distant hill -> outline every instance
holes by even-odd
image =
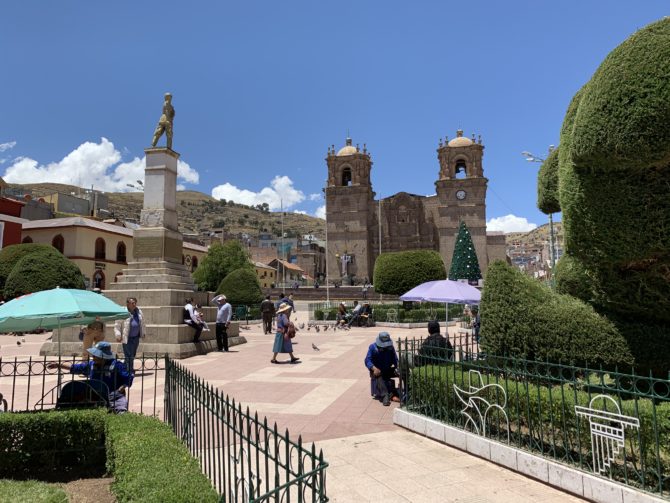
[[[549,241],[550,227],[548,223],[540,226],[529,232],[521,232],[509,233],[505,235],[506,242],[509,247],[514,242],[518,242],[525,245],[536,244],[540,244]],[[557,243],[563,243],[563,235],[562,222],[554,222],[554,236]]]
[[[189,234],[204,234],[211,230],[219,230],[223,224],[227,233],[232,234],[247,233],[255,236],[260,231],[267,231],[277,236],[281,236],[281,212],[262,211],[256,208],[235,203],[224,203],[206,194],[195,191],[177,191],[177,209],[180,231]],[[117,218],[124,220],[139,221],[141,210],[143,206],[143,194],[139,192],[119,193],[107,192],[109,203],[108,210]],[[311,233],[318,239],[325,239],[325,220],[309,216],[285,211],[284,222],[284,231],[288,237],[300,236]],[[85,195],[85,189],[70,185],[51,183],[40,184],[9,184],[13,187],[24,187],[32,190],[34,197],[41,197],[56,192]]]

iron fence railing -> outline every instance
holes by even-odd
[[[70,373],[66,370],[47,367],[53,363],[73,364],[85,361],[78,357],[45,357],[13,358],[0,358],[0,411],[4,409],[3,400],[6,400],[7,411],[12,412],[55,409],[60,392],[65,384],[71,381],[86,381],[86,376]],[[158,416],[163,403],[160,396],[164,365],[164,356],[144,356],[135,358],[135,372],[132,386],[126,389],[129,410],[147,415]]]
[[[266,418],[262,419],[199,378],[176,362],[168,359],[166,365],[165,394],[165,421],[171,425],[174,433],[184,441],[193,455],[199,459],[203,472],[207,474],[224,501],[237,501],[326,502],[326,463],[321,452],[317,453],[313,443],[310,448],[303,444],[300,436],[297,441],[290,440],[289,431],[279,432],[276,425],[270,426]]]
[[[623,373],[615,370],[599,369],[481,354],[476,347],[471,351],[457,347],[452,354],[447,349],[426,345],[423,340],[407,339],[398,341],[402,408],[522,449],[533,452],[639,489],[649,491],[666,498],[670,497],[670,380]]]

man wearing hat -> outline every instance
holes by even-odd
[[[225,295],[222,294],[215,297],[213,300],[217,305],[216,328],[216,333],[217,347],[219,352],[223,351],[227,352],[229,351],[227,331],[232,318],[232,306],[228,303]]]
[[[54,362],[47,365],[48,368],[61,368],[73,374],[86,375],[90,381],[100,381],[104,383],[109,393],[110,408],[117,412],[124,412],[128,410],[128,403],[125,394],[126,388],[132,385],[132,375],[128,373],[123,363],[118,361],[111,349],[109,342],[102,341],[87,349],[93,359],[87,362],[75,363],[71,364]],[[91,389],[97,389],[93,385]]]
[[[396,401],[400,401],[392,378],[396,376],[396,370],[398,367],[398,358],[389,332],[380,332],[377,337],[374,343],[369,346],[365,361],[365,365],[369,371],[372,382],[372,393],[374,397],[381,400],[384,406],[389,406],[391,400]]]

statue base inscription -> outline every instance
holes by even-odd
[[[133,255],[136,261],[148,260],[157,261],[164,261],[181,264],[182,260],[183,239],[181,234],[164,228],[141,228],[134,231],[133,248]]]

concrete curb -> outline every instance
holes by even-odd
[[[402,409],[394,409],[394,424],[494,463],[500,465],[567,492],[598,503],[668,503],[668,501],[609,480],[595,476],[553,461],[465,431],[420,415],[408,412]]]

